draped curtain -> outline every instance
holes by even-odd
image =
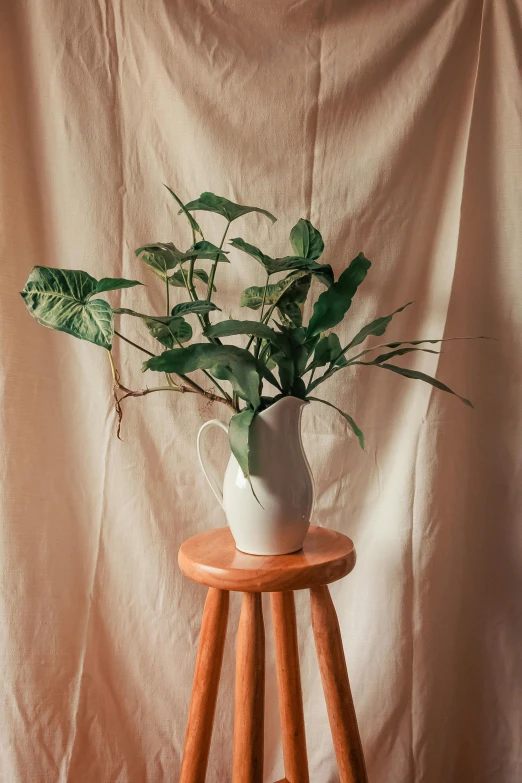
[[[0,4],[1,166],[0,368],[2,449],[0,456],[0,780],[12,783],[168,783],[177,781],[205,590],[182,577],[175,562],[178,546],[188,536],[226,522],[197,466],[195,435],[203,420],[224,414],[190,395],[158,394],[125,401],[121,443],[117,438],[110,369],[105,350],[36,325],[18,295],[33,264],[86,270],[95,276],[138,278],[148,286],[109,294],[111,304],[153,313],[163,307],[162,287],[133,253],[146,242],[170,241],[187,248],[191,237],[162,183],[188,200],[207,190],[268,209],[279,218],[273,227],[257,214],[243,217],[236,233],[275,256],[289,253],[288,233],[299,217],[309,218],[326,239],[325,259],[338,275],[361,249],[374,264],[340,332],[345,341],[368,321],[414,299],[386,332],[392,340],[484,335],[496,339],[445,343],[441,355],[417,354],[400,362],[432,374],[474,402],[475,410],[428,386],[368,367],[338,374],[322,388],[324,397],[350,413],[366,435],[365,453],[334,411],[311,404],[303,419],[304,441],[317,484],[316,523],[347,533],[355,542],[359,560],[353,573],[333,587],[371,783],[518,783],[522,778],[521,328],[522,324],[521,5],[517,0],[280,0],[99,0],[92,3],[26,0],[5,0]],[[297,595],[298,626],[311,780],[321,783],[338,780],[310,626],[308,597]],[[235,634],[240,598],[234,595],[207,780],[230,781]],[[264,281],[261,268],[234,250],[216,280],[224,317],[245,315],[238,302],[243,288]],[[270,617],[265,604],[267,635],[266,782],[283,777]],[[124,385],[143,389],[140,354],[119,341],[113,353]],[[151,336],[127,318],[124,333],[155,351]],[[212,449],[217,468],[223,469],[228,447],[218,432]],[[200,213],[209,239],[219,238],[219,219]]]

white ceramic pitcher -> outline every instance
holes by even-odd
[[[251,426],[251,445],[250,449],[251,479],[256,498],[235,457],[231,454],[226,471],[222,492],[216,477],[207,468],[207,457],[203,448],[202,434],[205,430],[214,425],[228,433],[228,426],[223,422],[215,419],[202,424],[197,437],[197,447],[200,464],[213,492],[224,510],[238,549],[249,554],[262,555],[279,555],[296,551],[301,548],[309,526],[314,500],[314,489],[312,473],[302,445],[301,432],[302,409],[306,402],[295,397],[288,396],[282,398],[255,417]]]

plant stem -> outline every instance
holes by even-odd
[[[197,390],[184,386],[170,386],[155,387],[138,391],[129,390],[124,387],[118,387],[126,393],[119,398],[119,402],[129,397],[136,397],[145,396],[151,393],[161,391],[170,391],[182,393],[193,393],[200,394]],[[230,403],[217,395],[211,392],[204,391],[203,394],[209,400],[223,403],[236,412]]]
[[[156,355],[139,345],[135,343],[128,338],[122,335],[122,334],[115,330],[114,333],[123,340],[148,355],[152,357]]]
[[[261,306],[260,317],[260,322],[264,321],[263,320],[263,315],[266,298],[268,285],[269,285],[270,274],[271,273],[267,272],[266,282],[264,288]]]
[[[266,298],[268,285],[269,285],[270,274],[268,271],[265,283],[262,300],[259,319],[262,324],[263,318],[264,309]],[[255,358],[258,358],[261,348],[261,338],[257,338],[254,353]],[[247,350],[250,348],[251,342],[250,340],[247,346]]]
[[[168,278],[169,277],[165,276],[166,290],[166,315],[170,317],[170,300],[169,283]]]
[[[107,349],[108,351],[108,355],[110,363],[113,380],[115,384],[118,382],[118,374],[113,359],[111,350]]]
[[[203,370],[204,373],[209,379],[223,395],[227,400],[232,401],[232,399],[229,394],[225,391],[215,378],[207,371]]]
[[[209,278],[207,289],[207,294],[206,298],[209,302],[211,299],[212,290],[217,267],[217,265],[219,262],[219,254],[213,263],[210,273]],[[221,250],[223,246],[231,221],[228,221],[221,242],[219,246],[219,250]]]
[[[196,259],[192,258],[189,262],[189,270],[188,275],[187,286],[189,290],[192,294],[194,301],[198,300],[198,296],[195,288],[193,284],[193,276],[195,263]]]
[[[198,296],[192,281],[191,278],[191,274],[193,274],[193,271],[195,259],[191,259],[190,263],[189,268],[188,278],[185,277],[185,272],[181,263],[180,264],[180,271],[186,288],[192,301],[199,301]],[[203,316],[201,314],[197,314],[197,317],[200,323],[202,330],[204,330],[206,326]]]
[[[224,393],[224,398],[204,389],[185,375],[179,373],[179,377],[187,384],[186,386],[174,384],[169,374],[165,373],[169,385],[135,392],[126,388],[120,384],[118,373],[115,366],[111,351],[108,350],[108,354],[111,368],[112,375],[115,387],[125,392],[124,396],[119,399],[118,402],[130,396],[144,396],[155,391],[169,391],[197,393],[212,401],[221,402],[237,413],[237,409],[233,405],[229,396]],[[124,336],[117,334],[123,339],[143,351],[148,352],[144,349],[128,340]]]
[[[263,323],[268,324],[273,312],[277,305],[277,302],[270,306],[270,307],[267,311],[267,312],[263,318]]]
[[[266,315],[261,319],[261,322],[267,324],[270,318],[273,311],[277,305],[277,303],[273,305],[267,310],[267,311]],[[246,350],[249,350],[255,338],[254,336],[251,336],[246,346]]]
[[[310,384],[312,383],[316,368],[313,368],[311,374],[309,381],[309,385]]]

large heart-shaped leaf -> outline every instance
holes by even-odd
[[[135,280],[130,280],[122,278],[103,278],[98,281],[95,292],[97,294],[109,291],[133,287],[139,285],[144,285],[140,282]]]
[[[318,259],[324,250],[324,243],[318,230],[307,219],[300,219],[296,225],[292,229],[290,235],[290,241],[295,254],[299,256],[314,259]]]
[[[120,315],[124,314],[139,318],[147,328],[151,335],[167,348],[173,348],[181,343],[189,341],[193,335],[192,328],[189,323],[179,316],[154,316],[145,314],[126,308],[114,308],[112,313]]]
[[[213,325],[205,330],[205,335],[209,337],[225,337],[239,335],[248,335],[267,340],[280,350],[291,359],[292,356],[292,347],[289,340],[282,334],[277,332],[265,324],[260,322],[247,320],[243,321],[235,320],[226,320]]]
[[[97,291],[98,281],[86,272],[79,270],[65,270],[36,266],[32,270],[21,294],[31,315],[43,326],[67,333],[105,348],[111,349],[114,332],[112,309],[108,303],[99,299],[90,299]]]
[[[231,450],[239,465],[245,477],[248,478],[250,474],[249,456],[250,446],[250,428],[255,415],[255,411],[246,407],[244,410],[232,417],[229,423],[229,441]]]
[[[362,252],[353,260],[349,266],[340,276],[338,280],[320,295],[314,306],[314,310],[307,329],[308,335],[312,336],[335,326],[342,321],[351,304],[353,297],[371,265],[371,261],[367,260]]]
[[[306,398],[312,401],[316,401],[326,405],[332,408],[342,415],[344,419],[348,422],[352,430],[357,437],[361,448],[364,450],[364,437],[363,433],[358,426],[352,417],[331,403],[322,399],[310,396]]]
[[[201,315],[206,314],[211,311],[222,310],[217,305],[207,300],[198,300],[194,301],[180,303],[174,306],[171,312],[172,316],[192,314],[199,314]]]
[[[310,272],[326,285],[331,285],[333,282],[333,273],[330,265],[320,264],[311,258],[296,256],[288,256],[280,258],[273,258],[265,254],[258,248],[238,237],[230,240],[230,244],[234,247],[249,255],[256,260],[262,265],[269,275],[275,274],[287,271],[303,271]]]
[[[271,213],[266,210],[256,207],[239,205],[223,197],[214,194],[210,192],[203,192],[199,198],[186,204],[185,209],[189,211],[199,210],[213,212],[221,215],[231,222],[245,214],[252,212],[256,212],[264,215],[274,222],[277,220]]]

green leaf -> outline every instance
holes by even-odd
[[[398,347],[402,345],[413,345],[415,346],[426,343],[435,344],[450,341],[463,340],[488,339],[497,339],[487,336],[461,336],[463,337],[458,337],[435,339],[427,339],[410,341],[400,342],[393,342],[389,343],[384,347],[389,347],[393,348]]]
[[[169,285],[176,287],[186,288],[185,280],[187,280],[188,272],[183,272],[180,270],[167,277]],[[208,279],[209,281],[208,273],[202,269],[195,269],[193,273],[194,278],[198,279],[206,285],[208,285]],[[214,292],[218,289],[213,285],[212,289]]]
[[[300,219],[296,225],[292,229],[290,235],[290,241],[295,254],[299,256],[314,259],[318,259],[324,250],[324,243],[320,233],[308,220]]]
[[[314,306],[313,314],[307,329],[308,335],[312,336],[335,326],[342,321],[351,304],[353,296],[364,279],[372,263],[361,252],[357,257],[353,259],[348,268],[340,275],[339,279],[320,295]]]
[[[130,280],[122,278],[103,278],[98,281],[95,293],[99,294],[108,291],[133,287],[139,285],[144,285],[140,282],[135,280]]]
[[[302,323],[303,307],[309,292],[311,281],[311,274],[298,273],[300,276],[293,284],[284,291],[277,304],[278,311],[284,317],[295,327],[300,327]]]
[[[177,266],[183,258],[183,253],[172,243],[156,243],[142,246],[136,249],[135,253],[143,262],[147,264],[156,275],[165,280],[168,272]]]
[[[332,376],[338,370],[343,367],[357,363],[355,359],[374,349],[369,349],[347,360],[344,355],[348,350],[363,342],[369,335],[382,335],[391,321],[394,315],[402,311],[413,302],[409,302],[399,308],[389,315],[378,318],[368,324],[361,329],[343,351],[343,354],[338,357],[330,368],[320,377],[316,379],[309,385],[308,390],[312,390]]]
[[[351,358],[351,361],[381,348],[398,348],[402,346],[416,346],[424,344],[438,344],[449,341],[462,340],[485,339],[493,339],[486,336],[475,336],[469,337],[463,336],[465,337],[459,337],[436,339],[428,339],[409,341],[397,341],[369,348],[363,351]]]
[[[256,260],[266,269],[268,269],[268,267],[273,260],[270,256],[265,255],[260,249],[239,237],[230,240],[229,243],[233,247],[242,251],[249,255]]]
[[[164,186],[169,192],[173,197],[181,208],[179,214],[184,213],[188,220],[192,230],[198,233],[202,236],[202,231],[195,219],[188,211],[183,203],[172,189],[166,185]]]
[[[173,348],[180,343],[186,342],[191,339],[193,333],[192,328],[189,323],[179,316],[152,316],[145,314],[126,308],[114,308],[113,313],[119,315],[124,314],[139,318],[147,328],[151,335],[167,348]]]
[[[274,262],[270,269],[271,274],[287,271],[295,271],[293,270],[307,271],[314,275],[318,280],[326,286],[332,286],[334,279],[333,272],[331,266],[326,264],[321,264],[312,259],[288,256],[283,258],[277,258],[273,260]]]
[[[311,370],[328,364],[335,360],[340,354],[342,350],[338,336],[334,333],[330,333],[330,334],[320,339],[316,346],[313,361],[308,369]]]
[[[291,360],[283,355],[280,359],[277,355],[273,355],[278,367],[280,383],[284,394],[290,394],[292,388],[295,380],[295,368],[293,360]]]
[[[371,335],[378,336],[382,335],[386,330],[394,315],[402,311],[414,302],[409,302],[397,309],[392,313],[386,316],[378,318],[368,324],[361,329],[347,346],[344,352],[345,352],[360,344]]]
[[[215,261],[230,263],[225,251],[220,250],[220,248],[210,242],[204,240],[198,242],[190,248],[187,252],[182,255],[182,261],[192,259],[207,259]]]
[[[32,269],[21,295],[32,317],[43,326],[67,333],[105,348],[111,349],[114,332],[112,309],[109,304],[103,300],[90,298],[96,291],[98,283],[95,278],[81,270],[64,270],[37,266]]]
[[[211,311],[222,310],[218,306],[211,302],[206,300],[198,300],[194,301],[180,303],[174,306],[171,312],[172,316],[192,314],[205,314]]]
[[[363,433],[357,425],[353,418],[348,414],[344,412],[336,406],[329,402],[319,398],[310,396],[306,399],[319,402],[328,406],[334,409],[343,416],[343,418],[347,421],[355,435],[356,435],[359,441],[360,446],[364,451],[364,437]]]
[[[249,255],[259,262],[270,275],[288,271],[304,271],[312,273],[322,282],[326,285],[331,285],[333,282],[333,273],[330,265],[320,264],[311,258],[295,256],[288,256],[280,258],[273,258],[265,254],[258,248],[246,242],[241,238],[235,238],[229,241],[233,247],[242,251]]]
[[[233,320],[226,320],[213,325],[205,330],[206,337],[226,337],[238,335],[247,335],[268,340],[288,357],[292,357],[292,348],[290,343],[284,335],[280,334],[265,324],[257,321],[243,320],[245,321]]]
[[[287,277],[273,284],[269,284],[266,289],[265,306],[276,305],[287,290],[293,286],[298,281],[304,277],[310,277],[306,271],[290,273]],[[258,310],[262,305],[265,286],[251,286],[242,292],[240,304],[241,307],[248,307],[254,310]]]
[[[306,385],[301,377],[297,377],[292,385],[291,394],[296,397],[300,399],[306,400],[307,399],[306,395],[307,391]]]
[[[180,343],[188,342],[192,337],[192,328],[189,323],[180,317],[165,317],[160,319],[144,317],[142,320],[152,336],[167,348],[171,349]]]
[[[201,369],[210,369],[222,366],[229,369],[240,385],[245,396],[254,408],[258,407],[260,403],[259,392],[260,376],[262,376],[279,388],[277,380],[269,370],[244,349],[233,346],[197,343],[185,348],[181,348],[165,352],[144,362],[142,366],[143,370],[149,369],[161,372],[184,374]]]
[[[364,364],[379,364],[383,362],[387,361],[395,356],[399,356],[404,355],[411,352],[415,352],[419,351],[424,352],[428,352],[432,354],[438,354],[441,352],[430,349],[414,347],[407,347],[403,348],[399,348],[389,352],[378,355],[375,359],[369,362],[361,362]]]
[[[252,212],[256,212],[264,215],[274,222],[277,220],[270,212],[256,207],[239,205],[223,197],[214,194],[210,192],[205,192],[200,195],[199,199],[192,201],[185,205],[186,210],[190,211],[199,210],[213,212],[221,215],[231,222],[245,214]]]
[[[255,416],[255,411],[247,408],[232,417],[229,424],[229,441],[231,449],[246,479],[250,476],[249,454],[250,432],[250,427]]]
[[[421,380],[440,390],[444,391],[456,396],[466,405],[473,408],[474,407],[470,401],[470,400],[460,396],[443,383],[432,377],[424,373],[406,368],[400,367],[392,364],[384,363],[374,365],[380,368],[389,370],[407,378]]]

